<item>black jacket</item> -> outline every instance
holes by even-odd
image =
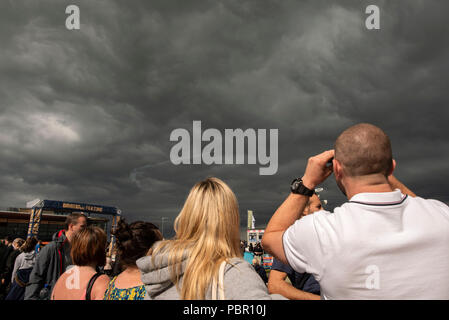
[[[6,265],[7,259],[10,254],[14,249],[11,244],[10,245],[4,246],[1,248],[0,253],[0,274],[3,273]]]
[[[11,280],[12,273],[14,268],[15,261],[17,257],[21,252],[20,250],[13,250],[15,249],[11,250],[6,260],[5,266],[1,274],[0,278],[5,279],[5,284],[9,284]]]
[[[63,229],[53,235],[53,241],[46,245],[37,255],[35,264],[31,272],[28,284],[25,291],[25,300],[40,300],[39,296],[41,289],[48,283],[50,292],[58,279],[65,270],[69,263],[65,263],[65,256],[70,253],[64,252],[64,244],[68,241]]]

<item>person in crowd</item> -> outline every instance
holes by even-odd
[[[24,244],[25,240],[21,238],[15,238],[12,243],[12,251],[10,251],[8,256],[6,257],[6,261],[5,266],[0,276],[1,281],[0,298],[2,301],[7,294],[9,290],[11,282],[11,276],[13,272],[15,261],[17,257],[21,252],[20,248]]]
[[[252,253],[254,252],[254,248],[252,243],[250,243],[248,249],[249,247],[249,252],[253,252]]]
[[[15,261],[13,270],[11,278],[11,288],[5,300],[23,300],[24,298],[25,288],[28,283],[30,274],[34,265],[36,256],[35,247],[37,243],[37,237],[29,237],[25,242],[20,249],[21,253],[17,257]]]
[[[5,241],[7,240],[4,239],[0,239],[0,260],[3,255],[4,251],[4,250],[6,247]]]
[[[162,240],[162,235],[157,226],[149,222],[136,221],[128,225],[123,218],[118,223],[117,228],[114,233],[118,242],[116,244],[122,271],[118,276],[113,277],[108,286],[104,296],[104,300],[143,300],[146,292],[144,285],[141,279],[141,274],[136,264],[136,260],[146,255],[155,242]]]
[[[30,275],[29,283],[25,292],[25,300],[37,300],[41,299],[41,290],[47,286],[49,293],[62,273],[63,274],[68,266],[72,265],[71,253],[71,242],[73,237],[87,226],[87,218],[83,213],[75,212],[68,215],[65,222],[65,229],[54,234],[52,238],[53,240],[42,249],[36,257],[36,261]]]
[[[449,236],[449,206],[439,201],[418,197],[392,175],[397,163],[393,160],[390,139],[380,128],[370,124],[358,124],[347,129],[336,140],[334,149],[309,158],[304,175],[291,184],[291,193],[269,221],[262,242],[266,250],[298,272],[310,272],[320,282],[322,299],[449,299],[449,253],[447,240]],[[323,210],[298,220],[314,188],[326,180],[333,172],[337,185],[349,201],[337,208],[331,213]]]
[[[103,272],[109,276],[110,278],[112,274],[112,267],[113,263],[112,258],[107,255],[106,258],[106,263],[103,269]]]
[[[150,251],[151,255],[137,259],[137,264],[142,274],[142,279],[147,292],[146,299],[190,300],[195,299],[271,299],[266,287],[262,280],[249,263],[242,259],[239,244],[239,212],[237,200],[231,189],[222,180],[215,178],[208,178],[193,186],[181,211],[175,220],[174,227],[176,234],[174,239],[156,242]]]
[[[122,269],[119,255],[117,253],[116,247],[111,255],[111,259],[112,269],[110,273],[111,273],[111,277],[113,277],[119,275],[122,271]]]
[[[73,235],[71,246],[71,257],[74,265],[63,273],[59,278],[54,286],[51,296],[51,300],[103,300],[109,281],[109,276],[96,271],[98,268],[106,263],[106,244],[107,236],[103,229],[96,226],[89,226]]]
[[[260,264],[260,263],[259,259],[255,258],[252,260],[252,264],[255,270],[259,275],[264,282],[266,285],[268,281],[268,278],[265,270]]]
[[[11,240],[11,237],[9,242],[8,240],[8,245],[7,250],[4,256],[4,262],[2,270],[1,268],[0,277],[2,277],[2,279],[7,272],[11,275],[14,265],[15,260],[20,253],[21,253],[20,249],[23,244],[25,240],[21,238],[15,238]]]
[[[255,247],[254,248],[254,255],[260,257],[264,254],[263,249],[260,243],[261,242],[257,242]]]
[[[37,237],[31,237],[26,240],[20,248],[21,253],[16,258],[12,274],[11,281],[12,283],[14,279],[18,270],[28,268],[32,268],[34,265],[36,256],[35,247],[37,243]]]
[[[36,254],[40,252],[42,245],[42,241],[40,240],[39,239],[35,247],[35,252]]]
[[[243,241],[240,241],[240,251],[242,256],[244,255],[245,249],[245,245]]]
[[[274,257],[273,262],[268,281],[268,289],[270,293],[278,293],[292,300],[320,300],[320,286],[312,274],[308,273],[299,273],[292,269],[290,266],[283,263]],[[310,198],[300,218],[321,210],[323,209],[321,202],[318,196],[314,193]],[[290,283],[285,281],[288,276]]]
[[[6,263],[6,261],[9,255],[14,249],[12,245],[14,238],[10,235],[8,235],[4,240],[4,245],[1,249],[0,254],[0,274],[3,273]]]

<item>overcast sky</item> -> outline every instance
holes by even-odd
[[[396,176],[420,196],[449,202],[449,123],[449,25],[447,21],[449,2],[445,0],[348,1],[250,0],[161,0],[49,1],[1,0],[0,5],[0,207],[24,207],[26,202],[35,198],[72,201],[117,206],[129,221],[144,219],[160,224],[161,217],[168,217],[165,228],[172,224],[193,184],[209,175],[221,178],[234,190],[239,201],[242,229],[246,224],[246,209],[254,210],[257,225],[263,226],[288,194],[291,180],[302,175],[308,157],[331,148],[336,138],[345,128],[362,121],[378,125],[390,136],[397,165]],[[275,175],[259,176],[259,165],[195,165],[175,166],[170,161],[170,133],[178,127],[192,131],[192,120],[201,120],[203,128],[279,129],[279,169]],[[331,210],[345,201],[331,176],[324,184],[323,199],[327,199]],[[81,30],[67,30],[65,9],[68,4],[77,4],[81,11]],[[380,30],[367,30],[365,9],[370,3],[381,7]]]

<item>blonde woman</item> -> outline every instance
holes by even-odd
[[[182,209],[175,221],[174,228],[177,236],[172,240],[159,241],[150,249],[151,255],[138,259],[137,264],[142,274],[142,280],[145,285],[146,293],[145,299],[156,299],[175,300],[179,299],[198,300],[217,298],[232,299],[247,299],[256,300],[273,298],[268,293],[265,284],[249,263],[242,259],[240,247],[239,230],[240,221],[237,200],[231,189],[222,180],[215,178],[209,178],[198,183],[192,188]],[[283,298],[276,294],[277,298]]]

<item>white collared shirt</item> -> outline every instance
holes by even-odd
[[[333,213],[323,210],[307,216],[297,221],[284,232],[283,243],[286,258],[295,271],[312,273],[316,280],[320,283],[322,298],[327,299],[449,299],[449,206],[437,200],[427,200],[419,197],[413,198],[402,194],[399,190],[385,193],[361,193],[352,197],[350,201],[335,209]]]

